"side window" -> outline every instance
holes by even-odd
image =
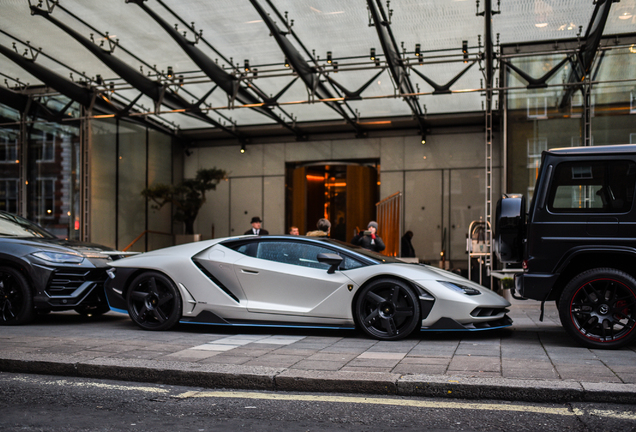
[[[258,243],[258,249],[255,257],[286,264],[298,265],[300,266],[327,270],[330,266],[325,263],[321,263],[316,260],[319,253],[333,253],[336,251],[321,246],[297,242],[273,241],[263,241]],[[363,266],[362,263],[345,256],[344,260],[340,267],[341,270],[346,270]]]
[[[548,207],[550,211],[560,213],[625,213],[631,209],[633,200],[636,181],[636,164],[631,161],[578,161],[576,162],[565,162],[557,165],[548,198]]]
[[[237,245],[231,244],[233,245],[228,245],[229,248],[234,250],[240,253],[250,256],[255,257],[258,245],[256,242],[251,242],[249,243],[240,243]]]

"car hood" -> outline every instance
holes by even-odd
[[[5,237],[3,239],[35,248],[50,247],[57,249],[70,249],[75,252],[84,253],[89,252],[98,253],[104,251],[113,251],[113,249],[102,245],[78,241],[53,238],[38,238],[34,237],[25,238]]]

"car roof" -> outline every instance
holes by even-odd
[[[369,263],[392,262],[396,260],[394,257],[385,256],[365,250],[365,249],[348,243],[326,237],[299,236],[289,235],[280,235],[252,236],[249,235],[245,236],[238,236],[225,239],[219,243],[225,246],[229,244],[235,244],[245,242],[253,241],[257,239],[260,241],[273,241],[278,240],[295,241],[307,243],[322,244],[328,244],[336,248],[343,249],[348,253],[356,256]]]
[[[546,153],[561,156],[567,155],[606,154],[629,154],[636,153],[636,144],[624,144],[622,145],[592,146],[578,147],[570,147],[551,149],[545,152]]]

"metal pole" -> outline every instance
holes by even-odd
[[[17,206],[16,210],[19,215],[26,218],[27,216],[27,204],[28,196],[27,192],[28,184],[28,138],[27,119],[28,107],[24,112],[20,113],[20,123],[18,149],[19,166],[18,177],[18,189]]]
[[[80,173],[80,191],[81,195],[80,210],[81,221],[80,228],[80,237],[83,241],[90,242],[90,200],[91,192],[90,171],[89,173],[92,141],[91,124],[91,120],[82,118],[80,130],[80,160],[78,166]],[[82,108],[82,111],[87,111],[82,115],[86,114],[89,116],[92,114],[90,109]]]

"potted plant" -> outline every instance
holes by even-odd
[[[210,190],[215,190],[218,183],[223,180],[227,180],[227,174],[225,170],[215,168],[199,169],[194,179],[186,179],[178,185],[170,185],[158,183],[142,191],[142,195],[153,202],[152,208],[157,210],[168,204],[174,205],[174,220],[183,222],[185,226],[185,235],[194,236],[194,223],[200,209],[206,201],[206,192]],[[191,236],[192,241],[197,239]]]

